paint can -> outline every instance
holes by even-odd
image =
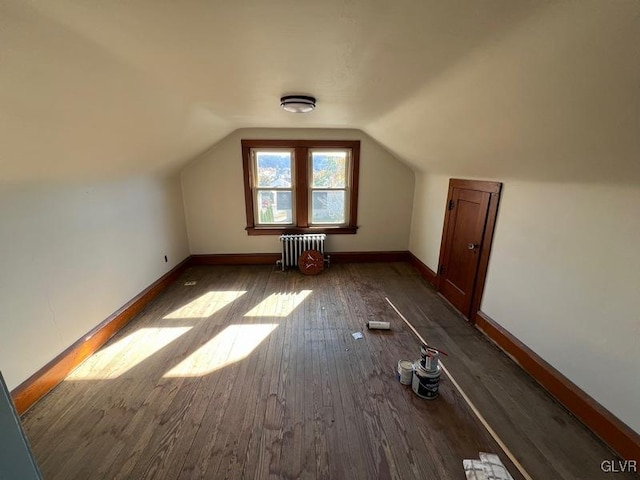
[[[413,376],[414,367],[413,363],[407,360],[398,361],[397,373],[397,377],[400,383],[404,385],[411,385]]]
[[[438,397],[439,382],[441,374],[441,369],[439,365],[435,371],[427,371],[418,364],[414,370],[412,381],[412,390],[420,397],[426,399],[434,399]]]
[[[432,372],[438,371],[439,353],[437,350],[430,348],[425,345],[421,345],[421,353],[420,366],[425,370]]]
[[[367,328],[369,329],[373,329],[390,330],[390,322],[380,321],[370,321],[366,323]]]

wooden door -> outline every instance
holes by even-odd
[[[456,308],[469,319],[474,321],[476,312],[479,307],[485,276],[501,184],[494,182],[486,182],[451,179],[449,188],[441,248],[437,283],[439,292]]]

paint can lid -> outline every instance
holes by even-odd
[[[405,360],[400,360],[398,363],[399,367],[406,369],[410,369],[410,370],[414,369],[414,365],[411,361]]]

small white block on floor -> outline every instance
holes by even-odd
[[[358,339],[362,339],[363,337],[363,336],[362,332],[355,332],[353,333],[352,334],[353,338],[357,340]]]

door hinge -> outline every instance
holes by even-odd
[[[450,200],[448,204],[448,210],[453,210],[455,206],[455,204],[454,200]]]
[[[443,275],[445,272],[445,265],[440,265],[439,270],[438,268],[438,273],[439,275]]]

